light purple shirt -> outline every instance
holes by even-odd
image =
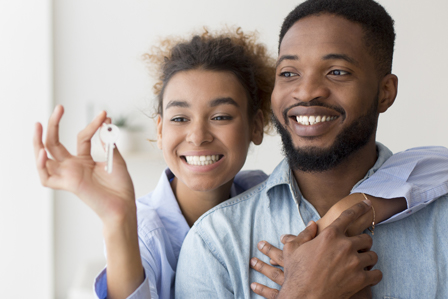
[[[190,228],[181,212],[180,208],[171,187],[170,182],[174,177],[173,173],[167,168],[162,175],[154,191],[136,200],[137,210],[139,244],[145,275],[145,280],[128,298],[136,299],[141,298],[174,298],[174,278],[180,250],[184,239]],[[231,198],[264,181],[268,177],[263,171],[240,171],[235,178],[231,190]],[[102,299],[107,298],[107,279],[106,268],[95,279],[95,294]]]

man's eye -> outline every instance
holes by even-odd
[[[349,73],[349,72],[341,70],[333,70],[329,73],[332,75],[339,76],[348,75]]]
[[[186,118],[182,117],[175,117],[170,120],[173,122],[184,122],[188,121]]]
[[[219,115],[220,116],[216,116],[211,119],[219,121],[227,120],[231,120],[232,118],[231,116]]]
[[[297,76],[297,74],[290,72],[284,72],[280,73],[280,76],[287,77],[292,77]]]

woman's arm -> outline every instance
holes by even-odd
[[[123,159],[117,149],[114,150],[114,169],[112,173],[105,171],[105,162],[95,162],[91,155],[91,140],[96,131],[105,123],[111,122],[103,110],[87,127],[78,134],[77,147],[77,155],[71,155],[59,141],[59,123],[64,111],[62,106],[57,106],[49,120],[45,146],[42,140],[43,130],[41,124],[36,125],[33,143],[35,152],[37,169],[42,185],[50,188],[69,191],[75,194],[97,214],[104,225],[103,232],[106,244],[108,268],[107,272],[108,298],[126,298],[141,284],[144,278],[143,268],[140,256],[137,235],[136,211],[134,190],[132,182]],[[52,160],[47,155],[47,151],[52,155]]]
[[[372,212],[366,213],[348,226],[346,234],[350,236],[358,235],[371,226],[374,221],[377,224],[406,209],[406,198],[400,198],[386,199],[374,197],[366,194],[366,196],[372,203]],[[344,211],[348,209],[357,203],[366,199],[362,193],[353,193],[342,199],[330,208],[326,214],[321,219],[316,222],[318,226],[318,234],[329,225]],[[375,220],[374,217],[373,210],[375,214]]]

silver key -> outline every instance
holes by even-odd
[[[103,125],[100,129],[99,135],[101,140],[105,145],[106,149],[106,165],[105,170],[109,173],[113,172],[112,171],[113,161],[113,151],[115,147],[115,143],[118,139],[119,135],[119,131],[118,127],[112,124],[103,124]]]

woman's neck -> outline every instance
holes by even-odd
[[[200,216],[210,209],[226,200],[230,198],[230,192],[233,181],[232,180],[221,186],[213,190],[205,191],[200,191],[192,190],[176,177],[171,182],[172,190],[177,200],[181,210],[190,228]]]

